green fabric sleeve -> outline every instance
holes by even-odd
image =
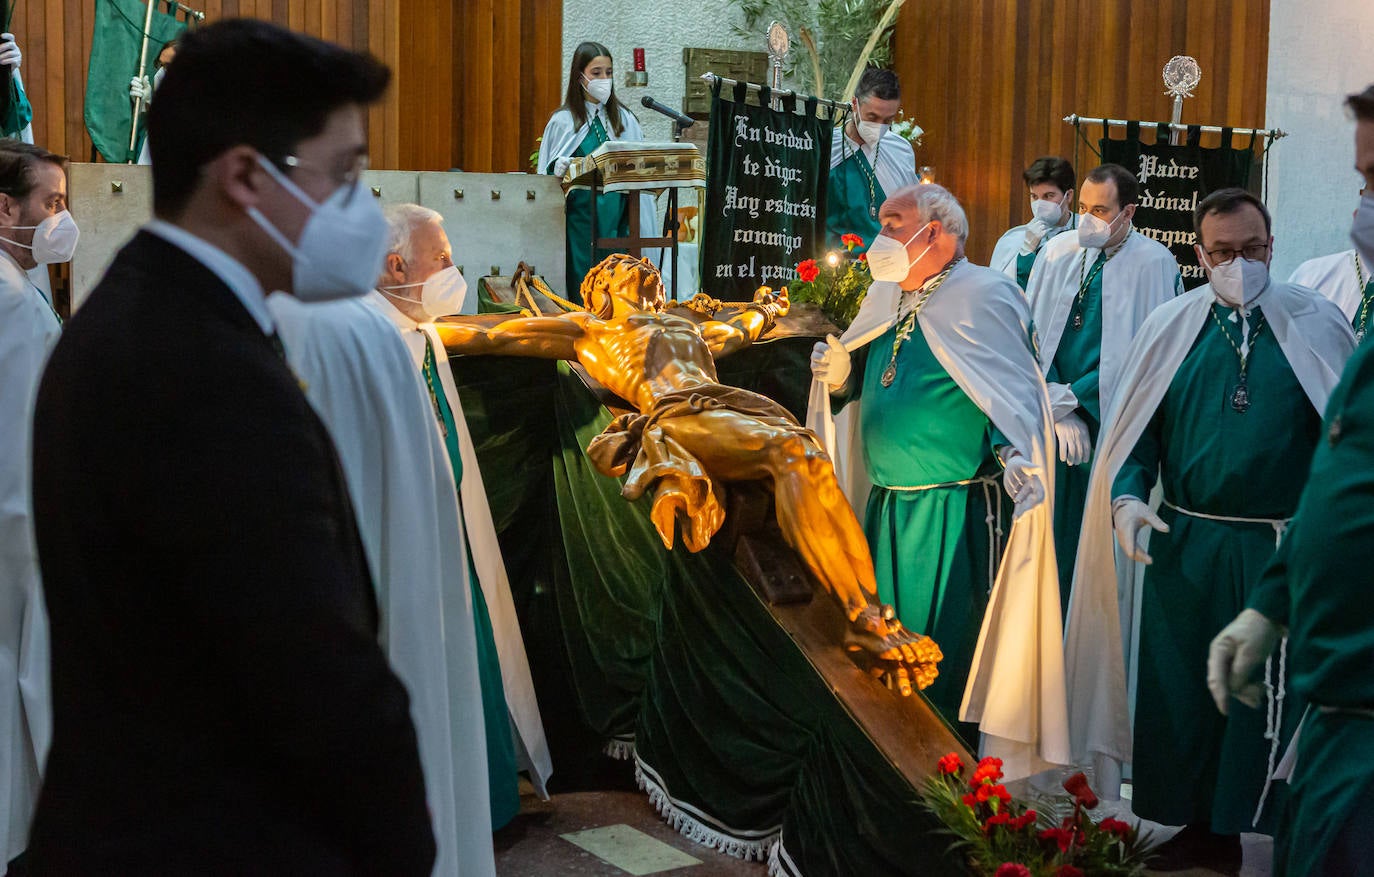
[[[1147,499],[1157,478],[1160,454],[1162,427],[1162,403],[1161,408],[1152,418],[1114,480],[1111,493],[1114,500],[1122,496],[1133,496],[1143,500]]]
[[[1275,554],[1265,568],[1246,606],[1256,610],[1275,623],[1287,626],[1290,604],[1290,596],[1288,586],[1288,550],[1292,542],[1290,537],[1299,524],[1297,518],[1290,524],[1289,529]]]
[[[1098,427],[1101,422],[1099,379],[1100,375],[1099,369],[1094,369],[1068,385],[1079,402],[1079,411],[1085,414],[1094,428]]]

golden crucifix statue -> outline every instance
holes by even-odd
[[[619,416],[586,449],[591,460],[604,475],[627,478],[622,493],[631,500],[653,490],[651,518],[665,546],[672,550],[679,521],[684,545],[693,552],[703,549],[724,521],[723,482],[770,481],[774,489],[776,513],[782,535],[821,585],[843,605],[849,624],[845,647],[870,653],[877,672],[904,694],[933,682],[941,652],[932,640],[905,630],[889,608],[878,604],[872,560],[862,529],[841,490],[830,461],[813,434],[801,427],[787,410],[766,396],[718,383],[714,359],[755,342],[789,307],[786,292],[760,288],[751,304],[728,320],[699,322],[666,312],[660,273],[647,260],[613,254],[589,273],[580,290],[588,312],[511,319],[488,328],[458,324],[438,325],[448,353],[527,356],[577,361],[591,377],[636,407],[639,413]]]

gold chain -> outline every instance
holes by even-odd
[[[1246,346],[1246,352],[1242,351],[1216,313],[1215,308],[1211,308],[1209,313],[1237,354],[1240,361],[1240,370],[1243,381],[1247,373],[1249,352],[1253,350],[1259,336],[1266,323],[1263,317],[1262,313],[1258,315],[1254,326],[1249,335],[1249,340]]]
[[[894,340],[891,358],[881,377],[881,382],[884,387],[890,386],[895,381],[897,356],[904,341],[909,338],[914,328],[917,316],[931,296],[941,287],[953,269],[962,261],[962,256],[950,262],[943,270],[932,279],[927,281],[917,292],[916,301],[904,317],[899,317],[900,321]]]
[[[1087,269],[1086,262],[1087,249],[1083,250],[1080,261],[1080,284],[1071,313],[1082,314],[1085,296],[1092,283],[1110,260],[1123,249],[1134,229],[1132,228],[1127,233],[1126,237],[1110,253],[1102,252],[1106,254],[1104,259],[1094,265],[1091,273],[1085,279],[1084,274]],[[1082,328],[1082,319],[1074,323],[1074,328]]]

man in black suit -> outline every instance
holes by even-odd
[[[333,445],[285,363],[263,300],[266,289],[315,298],[368,289],[377,274],[386,238],[369,251],[375,205],[357,180],[365,159],[364,108],[382,95],[390,73],[374,59],[258,22],[239,20],[189,32],[158,93],[150,118],[156,219],[124,248],[58,343],[41,384],[35,418],[34,498],[37,540],[52,633],[54,735],[28,853],[34,874],[428,874],[435,853],[407,697],[375,641],[378,608]]]

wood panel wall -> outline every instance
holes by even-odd
[[[1269,20],[1269,0],[919,0],[906,4],[900,15],[894,43],[894,65],[903,86],[903,109],[928,131],[917,152],[918,164],[934,166],[937,180],[960,198],[970,217],[969,257],[976,262],[985,262],[1001,232],[1030,218],[1021,171],[1040,155],[1059,155],[1073,161],[1075,129],[1060,120],[1070,114],[1167,122],[1173,106],[1160,77],[1165,61],[1177,54],[1192,55],[1202,68],[1202,81],[1193,98],[1185,101],[1184,123],[1264,128]],[[1080,141],[1077,171],[1080,178],[1099,162]],[[1087,133],[1094,146],[1102,131],[1098,126]]]
[[[562,0],[189,0],[188,4],[206,12],[206,23],[238,16],[260,18],[358,50],[369,51],[393,68],[393,84],[384,101],[369,111],[370,164],[378,169],[500,171],[521,170],[550,113],[560,104]],[[21,72],[35,112],[35,138],[40,144],[79,160],[89,160],[92,148],[81,117],[92,37],[95,0],[20,0],[12,26],[24,54]]]

